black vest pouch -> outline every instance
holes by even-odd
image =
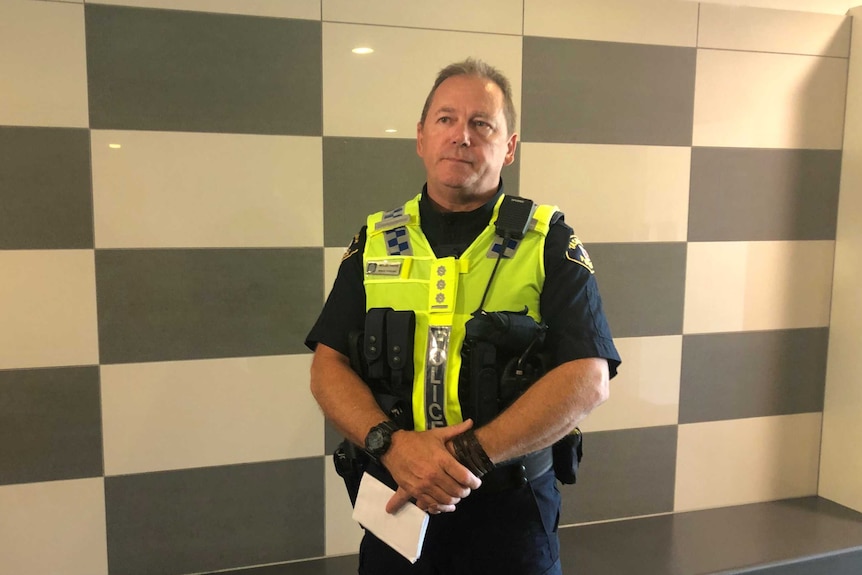
[[[465,325],[467,339],[486,341],[497,347],[500,351],[510,354],[521,354],[527,351],[538,351],[544,341],[545,333],[548,327],[543,323],[538,323],[528,315],[528,310],[525,306],[523,311],[515,312],[508,311],[496,312],[489,312],[482,310],[475,312]]]
[[[462,357],[467,357],[468,376],[466,380],[468,384],[463,391],[464,399],[465,418],[473,418],[475,428],[489,423],[501,412],[499,388],[499,372],[497,366],[497,351],[495,346],[487,341],[477,340],[470,340],[465,345]]]
[[[391,405],[385,405],[378,399],[382,409],[396,422],[401,429],[413,429],[412,400],[414,369],[413,357],[415,330],[415,313],[411,311],[397,311],[389,310],[386,315],[386,360],[389,371],[389,389],[391,396],[387,401],[391,401]]]
[[[501,406],[503,410],[510,405],[536,381],[551,369],[551,361],[550,354],[543,352],[510,357],[506,363],[500,376],[499,393]]]
[[[393,388],[400,388],[405,386],[412,388],[414,370],[413,355],[413,344],[415,332],[415,313],[411,311],[397,311],[389,310],[386,314],[386,358]]]
[[[388,379],[389,370],[385,355],[386,343],[386,319],[389,312],[394,311],[390,308],[374,308],[369,310],[366,316],[364,336],[362,340],[362,355],[368,380],[378,381]]]
[[[547,327],[542,323],[538,323],[529,316],[526,308],[520,312],[487,312],[483,310],[476,312],[466,324],[465,342],[462,351],[462,388],[459,392],[466,416],[472,417],[477,427],[489,422],[505,409],[535,381],[543,375],[547,368],[547,360],[539,353]]]
[[[415,328],[415,313],[411,311],[396,311],[391,308],[373,308],[367,311],[364,331],[351,333],[349,337],[350,357],[350,365],[369,387],[381,409],[403,429],[413,429],[412,411],[413,357],[413,345]]]

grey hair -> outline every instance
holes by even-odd
[[[449,78],[462,75],[473,76],[490,80],[498,86],[503,94],[504,102],[503,111],[506,121],[508,131],[510,135],[515,132],[516,114],[513,101],[511,84],[504,74],[492,66],[480,60],[469,58],[463,61],[451,64],[442,69],[439,73],[432,88],[427,97],[421,115],[420,124],[424,125],[434,95],[440,85]]]

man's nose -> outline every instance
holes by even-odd
[[[465,123],[453,123],[452,128],[451,139],[453,144],[457,146],[463,146],[465,147],[470,145],[470,136],[467,124]]]

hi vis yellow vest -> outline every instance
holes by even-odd
[[[505,247],[494,226],[503,196],[497,202],[490,223],[459,258],[437,258],[420,228],[419,215],[420,194],[395,211],[374,213],[367,219],[367,238],[363,261],[366,309],[390,307],[396,310],[414,310],[416,317],[413,358],[414,364],[412,407],[415,430],[423,430],[460,423],[463,419],[458,393],[461,353],[466,323],[478,308],[497,259],[503,254],[483,306],[486,311],[521,311],[526,306],[531,317],[540,322],[539,301],[545,278],[544,261],[545,239],[556,207],[541,205],[536,208],[529,230],[520,241],[509,240]]]

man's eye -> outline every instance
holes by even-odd
[[[448,123],[450,120],[450,118],[446,117],[441,117],[439,118],[438,119],[438,123]]]

